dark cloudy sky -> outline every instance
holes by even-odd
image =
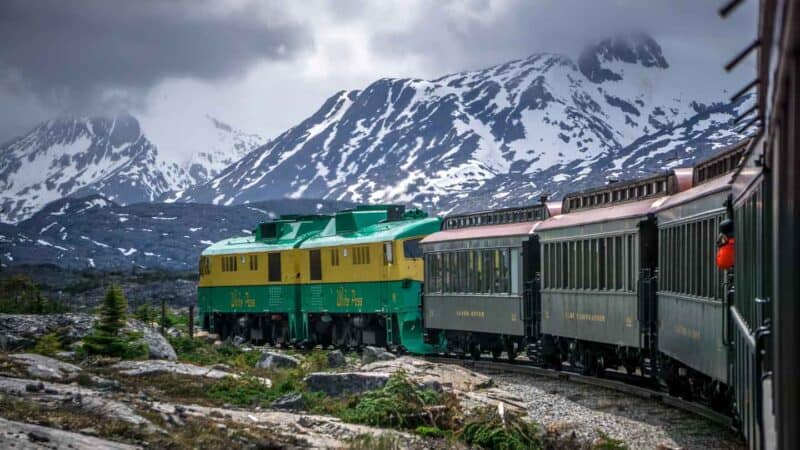
[[[0,142],[22,133],[37,122],[65,111],[102,112],[125,108],[137,115],[158,143],[167,142],[186,152],[193,117],[207,113],[242,129],[272,137],[306,117],[336,90],[360,88],[380,77],[409,77],[430,78],[456,71],[478,68],[544,51],[564,53],[574,58],[586,44],[616,33],[645,30],[661,44],[668,61],[683,68],[677,83],[717,82],[734,87],[752,79],[752,62],[731,75],[723,74],[722,65],[755,37],[756,0],[749,0],[726,21],[716,15],[722,0],[375,0],[371,1],[183,0],[176,1],[84,0],[1,0],[0,5]]]

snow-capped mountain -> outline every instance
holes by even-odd
[[[679,79],[656,41],[642,33],[608,39],[586,49],[576,61],[560,54],[540,54],[477,71],[459,73],[432,80],[408,79],[381,79],[362,90],[340,92],[329,98],[315,114],[235,163],[211,181],[172,196],[172,200],[234,204],[286,197],[324,198],[362,202],[395,202],[416,204],[439,212],[529,203],[543,193],[559,195],[577,187],[602,183],[606,176],[626,177],[661,170],[668,164],[686,164],[742,137],[731,130],[732,120],[743,106],[720,103],[727,97],[718,86],[697,86],[695,81]]]
[[[168,149],[160,149],[143,132],[138,120],[129,114],[122,113],[112,117],[63,117],[40,124],[27,134],[0,146],[0,221],[13,223],[29,217],[49,202],[68,196],[77,197],[93,194],[101,194],[114,201],[123,204],[155,200],[165,193],[207,181],[226,167],[265,142],[261,137],[246,134],[210,117],[206,117],[207,143],[203,148],[198,148],[192,159],[183,161],[170,158]]]

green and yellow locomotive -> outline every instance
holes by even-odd
[[[425,236],[439,230],[441,221],[417,210],[407,211],[400,205],[359,206],[330,216],[283,216],[276,220],[260,224],[250,237],[228,239],[214,244],[205,250],[201,255],[198,301],[203,326],[225,338],[237,336],[257,343],[334,346],[355,348],[364,345],[379,345],[421,353],[436,352],[438,346],[424,343],[420,305],[423,265],[419,242]]]

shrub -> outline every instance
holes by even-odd
[[[224,344],[219,346],[215,346],[201,339],[194,339],[187,337],[177,337],[167,336],[168,340],[175,350],[179,360],[201,365],[211,365],[219,363],[223,363],[228,364],[240,369],[249,369],[254,367],[260,356],[260,352],[244,352],[239,348],[229,343]]]
[[[253,377],[225,377],[216,382],[209,390],[209,398],[241,406],[247,406],[258,405],[270,402],[279,396],[269,387],[260,380]]]
[[[522,419],[522,415],[506,411],[501,418],[498,409],[486,408],[474,413],[467,421],[460,434],[461,439],[468,445],[488,449],[513,450],[521,450],[542,448],[541,433],[536,424]]]
[[[447,435],[444,431],[437,427],[424,426],[420,426],[415,429],[415,433],[423,437],[438,438],[443,438]]]
[[[448,402],[445,396],[450,395],[437,392],[428,388],[422,388],[410,381],[402,371],[398,371],[391,376],[385,386],[380,389],[368,392],[354,399],[354,403],[342,412],[342,418],[346,421],[384,427],[413,428],[422,425],[437,425],[444,420],[448,420],[454,416],[456,412],[453,402]]]
[[[41,337],[37,342],[33,349],[33,352],[36,353],[47,356],[54,356],[57,352],[61,350],[61,343],[56,333],[48,333]]]

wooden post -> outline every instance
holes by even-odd
[[[162,335],[165,333],[166,315],[166,303],[164,298],[162,298],[161,301],[161,316],[160,327],[160,331]]]
[[[188,328],[188,334],[190,339],[192,339],[194,334],[194,305],[190,305],[189,307]]]

